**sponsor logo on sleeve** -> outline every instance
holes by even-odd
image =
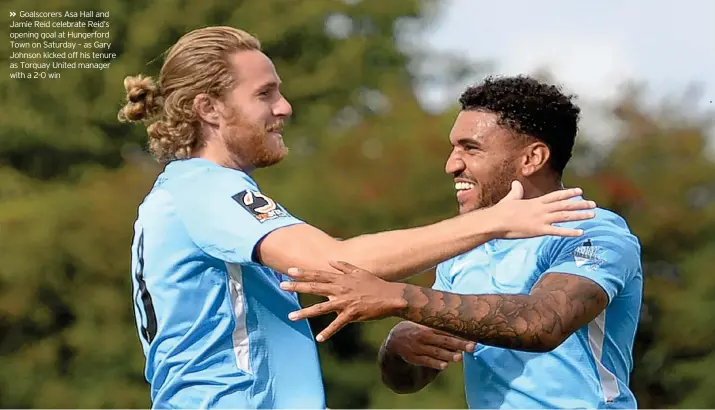
[[[589,239],[574,250],[573,255],[575,263],[577,267],[584,267],[585,269],[594,270],[598,269],[602,264],[606,262],[602,257],[603,253],[603,249],[593,245],[590,239]]]
[[[288,216],[287,212],[284,210],[269,197],[255,190],[244,190],[233,196],[233,199],[238,203],[261,223],[276,218]]]

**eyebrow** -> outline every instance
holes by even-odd
[[[257,93],[264,90],[274,88],[278,88],[282,82],[278,81],[270,81],[263,84],[256,89]]]
[[[479,137],[473,138],[475,137],[462,137],[456,141],[458,146],[459,145],[472,145],[481,148],[483,144],[480,139]]]

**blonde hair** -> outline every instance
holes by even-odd
[[[117,115],[120,122],[142,122],[147,125],[148,141],[148,148],[158,161],[163,162],[190,157],[193,151],[201,144],[200,131],[200,120],[193,108],[193,101],[197,94],[204,93],[219,98],[236,83],[231,73],[228,57],[232,52],[247,50],[261,50],[260,42],[256,38],[241,30],[230,27],[220,26],[197,29],[185,34],[169,50],[165,61],[161,69],[158,84],[152,78],[144,75],[129,76],[124,79],[124,85],[126,92],[126,103]]]

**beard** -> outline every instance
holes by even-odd
[[[277,164],[288,154],[288,149],[284,144],[281,137],[275,136],[272,132],[283,133],[283,121],[267,126],[250,121],[237,109],[233,109],[230,117],[225,138],[226,147],[230,154],[251,166],[255,168],[262,168]]]
[[[495,205],[505,197],[511,191],[511,183],[516,180],[518,174],[512,158],[508,158],[500,162],[499,164],[489,176],[488,179],[478,181],[466,175],[462,176],[473,181],[477,185],[474,189],[479,189],[477,200],[474,206],[470,209],[463,210],[464,212],[491,207]]]

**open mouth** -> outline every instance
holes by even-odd
[[[463,191],[467,191],[477,186],[473,183],[465,182],[456,182],[455,184],[455,188],[458,192]]]
[[[455,183],[456,195],[458,202],[462,203],[470,201],[470,198],[473,198],[474,196],[476,184],[473,183],[460,181]]]

